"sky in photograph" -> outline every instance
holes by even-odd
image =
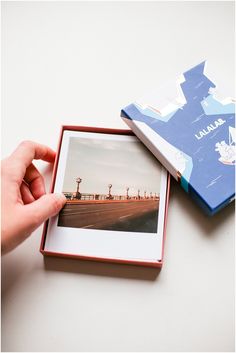
[[[141,197],[146,190],[148,196],[149,193],[160,193],[160,175],[161,167],[159,163],[151,153],[140,142],[135,139],[131,141],[123,140],[115,140],[96,139],[76,137],[70,137],[63,189],[64,192],[76,192],[77,185],[76,180],[77,176],[81,178],[80,189],[80,193],[87,193],[108,194],[108,184],[112,184],[111,194],[116,195],[126,195],[126,187],[129,187],[129,196],[136,195],[139,188]]]

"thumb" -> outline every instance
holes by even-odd
[[[41,225],[44,222],[49,218],[59,213],[59,212],[66,202],[66,198],[63,194],[59,194],[55,193],[53,194],[45,194],[35,201],[29,204],[24,206],[27,211],[28,216],[30,219],[30,224],[31,232]]]

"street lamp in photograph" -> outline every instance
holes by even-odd
[[[82,181],[82,180],[79,176],[76,180],[77,185],[76,198],[77,199],[81,199],[81,194],[79,190],[80,186],[80,184]]]
[[[108,184],[108,199],[112,199],[112,197],[111,192],[112,184]]]

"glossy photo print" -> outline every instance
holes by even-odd
[[[157,233],[160,196],[162,167],[156,159],[135,136],[115,136],[95,138],[93,133],[93,138],[69,137],[65,171],[62,190],[67,199],[67,203],[60,213],[58,219],[58,227],[93,229],[128,232]]]

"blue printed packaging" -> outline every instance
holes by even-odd
[[[179,182],[184,189],[204,210],[208,215],[213,215],[233,200],[235,196],[235,167],[236,153],[235,140],[236,136],[235,129],[235,104],[232,98],[221,99],[217,97],[215,84],[206,74],[206,62],[203,62],[182,74],[175,82],[174,93],[166,85],[162,88],[151,93],[124,108],[121,112],[122,118],[139,138]]]

